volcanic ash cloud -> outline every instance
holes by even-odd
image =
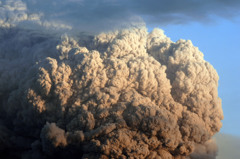
[[[191,41],[181,40],[173,42],[159,29],[155,29],[149,34],[145,28],[133,28],[107,33],[103,33],[97,36],[79,36],[75,39],[68,36],[58,37],[21,29],[1,29],[0,48],[0,126],[0,151],[3,156],[10,156],[26,158],[74,158],[142,158],[177,159],[186,158],[196,149],[200,147],[190,158],[199,157],[198,153],[206,147],[211,147],[212,141],[207,141],[220,130],[223,117],[221,102],[217,92],[218,76],[214,68],[203,59],[203,55],[197,48],[192,45]],[[212,151],[217,151],[214,147]]]

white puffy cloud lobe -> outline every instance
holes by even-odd
[[[217,90],[219,77],[214,67],[204,60],[203,55],[189,40],[180,40],[174,43],[158,28],[149,33],[145,27],[133,27],[95,35],[79,34],[73,36],[50,33],[43,29],[29,29],[16,26],[12,21],[5,20],[0,27],[0,154],[1,158],[22,158],[26,159],[55,158],[81,158],[85,159],[100,158],[138,158],[181,159],[188,158],[192,159],[201,158],[211,159],[216,157],[217,150],[211,137],[221,129],[223,116],[221,102]]]

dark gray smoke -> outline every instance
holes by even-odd
[[[165,36],[162,30],[156,28],[149,34],[146,28],[141,26],[124,29],[92,36],[85,34],[76,33],[74,37],[67,35],[61,35],[62,30],[68,29],[67,25],[55,25],[55,22],[49,21],[49,25],[45,25],[41,17],[29,13],[22,1],[7,1],[2,3],[1,11],[6,14],[2,18],[0,31],[0,153],[2,158],[22,158],[26,159],[35,158],[150,158],[171,159],[192,158],[216,158],[217,150],[211,137],[220,130],[223,117],[221,102],[217,92],[218,76],[214,68],[204,60],[203,55],[190,41],[180,40],[175,43]],[[26,24],[39,27],[30,28]]]
[[[31,19],[40,24],[51,28],[54,27],[69,28],[67,29],[73,28],[77,30],[95,32],[112,30],[113,29],[129,26],[129,23],[144,23],[143,20],[148,24],[166,25],[167,24],[182,24],[192,22],[202,22],[204,23],[213,21],[214,17],[218,17],[231,19],[238,15],[239,15],[240,5],[240,0],[206,0],[202,1],[192,0],[148,0],[149,1],[141,0],[68,0],[1,0],[0,3],[0,17],[7,13],[2,11],[4,8],[8,10],[10,9],[12,13],[7,15],[12,16],[17,11],[13,8],[7,8],[10,6],[17,7],[23,14],[19,14],[13,18],[9,18],[4,20],[18,22],[21,20]]]

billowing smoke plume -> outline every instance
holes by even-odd
[[[94,36],[81,34],[73,36],[54,34],[42,29],[35,29],[23,28],[16,25],[23,17],[17,15],[21,19],[6,19],[2,20],[0,31],[0,151],[1,157],[26,158],[100,158],[158,158],[162,159],[199,158],[215,158],[217,150],[211,137],[220,130],[223,117],[221,102],[217,92],[218,76],[214,68],[204,60],[203,55],[198,49],[192,45],[191,41],[181,40],[173,42],[159,29],[155,29],[149,34],[145,27],[135,27],[101,34]],[[20,12],[8,7],[17,4],[8,0],[9,4],[5,4],[4,13],[15,14]],[[23,21],[30,21],[35,23],[37,19],[32,20],[22,6],[20,11],[25,18]],[[36,25],[45,27],[40,19]]]

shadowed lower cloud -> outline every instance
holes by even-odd
[[[217,146],[218,144],[218,150],[219,148],[218,154],[216,159],[236,159],[240,157],[240,150],[239,152],[240,144],[240,137],[238,136],[233,136],[228,134],[224,134],[220,133],[220,134],[215,135]]]

